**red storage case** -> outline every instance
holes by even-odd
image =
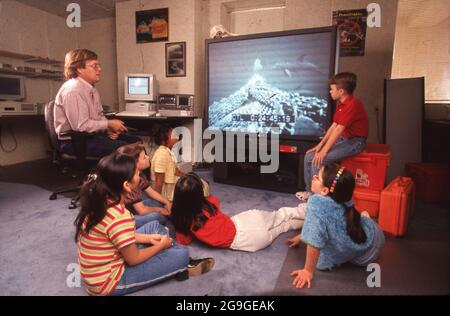
[[[379,212],[380,196],[380,191],[366,189],[356,188],[354,190],[353,197],[355,208],[360,212],[367,211],[372,218],[378,217]]]
[[[403,236],[406,232],[410,218],[414,208],[414,197],[415,185],[411,178],[405,177],[397,177],[381,192],[379,217],[378,222],[382,230],[395,236]]]
[[[430,163],[407,163],[405,166],[405,173],[407,177],[411,177],[416,186],[416,197],[426,202],[444,202],[450,200],[450,165]]]
[[[345,159],[340,164],[347,168],[353,175],[356,181],[356,188],[362,188],[381,191],[384,187],[390,159],[390,146],[383,144],[367,144],[365,150],[359,154]]]

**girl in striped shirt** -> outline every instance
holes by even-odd
[[[99,163],[94,174],[89,175],[81,190],[81,209],[75,221],[76,231],[75,239],[78,246],[78,258],[81,276],[87,286],[87,292],[91,295],[121,295],[129,293],[151,286],[155,283],[181,273],[185,273],[189,263],[189,254],[187,248],[180,246],[168,236],[166,228],[154,220],[136,230],[133,216],[123,205],[124,196],[139,184],[139,171],[136,167],[136,162],[134,158],[127,155],[114,155],[105,156]],[[197,265],[203,273],[212,267],[211,259],[207,258]]]

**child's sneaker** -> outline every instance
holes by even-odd
[[[193,259],[191,258],[189,262],[187,270],[189,274],[189,276],[196,276],[209,272],[214,266],[215,262],[214,258],[208,257],[209,258]]]
[[[183,271],[178,273],[175,275],[175,279],[178,281],[184,281],[188,279],[189,279],[189,274],[187,269]]]
[[[300,201],[305,202],[307,201],[312,194],[312,192],[306,191],[300,191],[295,194],[295,195]]]

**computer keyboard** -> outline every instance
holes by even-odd
[[[156,111],[141,112],[123,111],[115,114],[115,116],[140,117],[147,117],[154,116],[156,113]]]

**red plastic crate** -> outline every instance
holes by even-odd
[[[340,163],[351,172],[355,178],[356,184],[356,188],[362,188],[381,191],[384,187],[390,160],[390,146],[383,144],[367,144],[365,150],[359,154],[345,159]]]
[[[450,165],[430,163],[406,163],[405,168],[405,175],[412,178],[416,186],[416,194],[417,198],[427,202],[444,202],[450,200]]]
[[[360,212],[367,211],[372,218],[378,217],[380,204],[380,197],[381,193],[380,191],[367,189],[355,188],[353,195],[354,204],[356,209]]]

